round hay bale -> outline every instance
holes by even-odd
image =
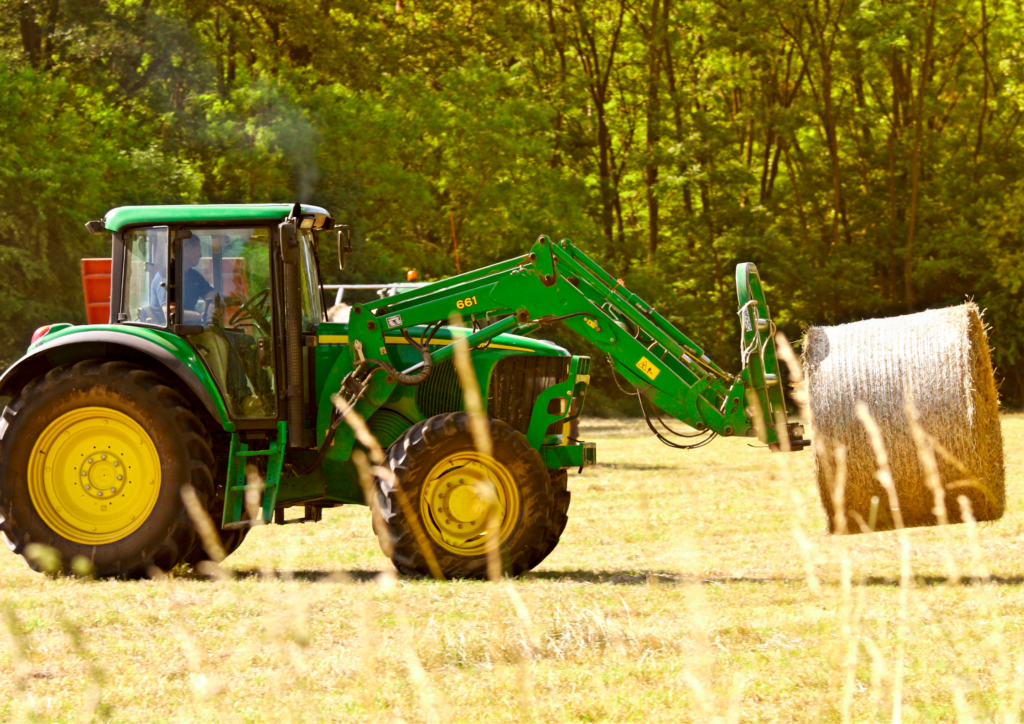
[[[817,478],[831,533],[858,533],[869,529],[873,497],[878,497],[875,530],[893,529],[901,514],[905,527],[938,525],[942,518],[941,500],[948,522],[961,522],[960,494],[968,496],[976,520],[994,520],[1002,516],[1005,503],[1004,464],[997,395],[985,328],[977,305],[969,304],[887,319],[876,319],[830,327],[811,327],[805,335],[803,357],[815,442]],[[879,465],[867,428],[857,414],[857,402],[864,402],[881,432],[899,512],[891,511],[890,498],[878,477]],[[910,422],[916,411],[919,427]]]

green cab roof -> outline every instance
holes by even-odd
[[[162,224],[245,221],[269,221],[282,220],[290,214],[295,205],[286,203],[274,204],[233,204],[126,206],[112,209],[105,215],[104,224],[108,231],[118,232],[125,227],[138,224]],[[302,204],[301,211],[305,214],[329,215],[325,209],[315,206]]]

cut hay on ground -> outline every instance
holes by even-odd
[[[1003,454],[996,390],[985,329],[977,305],[969,304],[899,317],[808,329],[804,342],[804,363],[812,415],[819,489],[832,532],[862,532],[871,515],[872,497],[878,496],[876,530],[892,529],[901,512],[905,527],[937,525],[943,502],[950,522],[961,522],[960,494],[968,496],[976,520],[995,520],[1003,515],[1005,499]],[[898,502],[899,514],[890,510],[889,498],[875,474],[879,469],[869,436],[855,408],[863,400],[881,431]],[[922,448],[915,441],[913,425],[908,420],[908,399],[920,418]],[[842,483],[840,447],[845,446],[847,475]]]

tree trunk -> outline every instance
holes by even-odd
[[[32,3],[24,2],[19,9],[19,25],[22,45],[22,49],[32,67],[38,69],[41,63],[42,51],[42,33],[36,18],[35,8]]]
[[[659,171],[658,160],[660,137],[660,44],[662,32],[660,0],[652,0],[650,14],[650,29],[647,45],[647,126],[646,130],[647,156],[645,171],[645,187],[649,221],[648,236],[647,261],[652,264],[657,251],[659,231],[659,202],[657,192],[657,186]]]
[[[920,186],[921,150],[924,128],[923,118],[924,112],[924,95],[931,73],[932,54],[934,38],[935,0],[931,0],[928,23],[925,35],[925,49],[921,67],[919,71],[917,95],[914,106],[914,141],[911,160],[911,198],[908,213],[908,228],[904,262],[904,283],[907,311],[914,311],[914,296],[912,279],[916,225]]]

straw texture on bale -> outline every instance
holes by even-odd
[[[1005,502],[1004,467],[997,394],[985,328],[976,304],[970,304],[887,319],[876,319],[830,327],[811,327],[805,335],[803,356],[812,420],[818,484],[832,533],[843,518],[832,504],[838,488],[844,499],[846,532],[859,533],[870,519],[873,496],[878,496],[876,530],[893,529],[895,516],[890,509],[889,497],[877,478],[878,464],[867,432],[855,409],[862,400],[881,429],[904,527],[937,525],[935,474],[928,478],[907,413],[909,400],[919,417],[920,426],[931,440],[925,444],[925,461],[933,452],[949,522],[961,522],[960,494],[968,497],[976,520],[995,520],[1003,514]],[[837,449],[846,446],[846,485],[837,485]]]

